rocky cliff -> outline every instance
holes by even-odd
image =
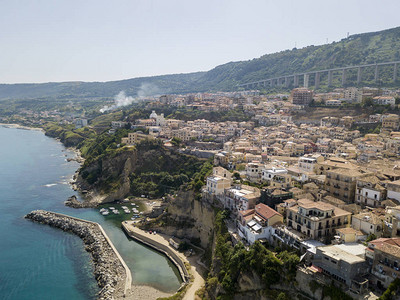
[[[186,190],[182,189],[173,197],[167,197],[166,201],[168,202],[166,212],[160,217],[155,226],[161,232],[181,238],[199,242],[202,248],[206,248],[209,244],[213,234],[215,214],[213,206],[206,201],[195,199],[195,195],[193,190]]]

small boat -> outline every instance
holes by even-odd
[[[115,208],[113,207],[109,207],[110,210],[115,210]]]
[[[121,208],[125,210],[129,208],[125,206],[121,206]]]
[[[119,211],[115,209],[113,211],[114,214],[119,214]]]
[[[103,208],[101,208],[100,211],[101,213],[105,211],[107,211],[107,209]]]
[[[124,212],[127,214],[131,213],[130,212],[130,210],[128,209],[124,209]]]
[[[107,209],[105,212],[104,210],[101,214],[105,216],[108,215],[109,215],[109,211]]]

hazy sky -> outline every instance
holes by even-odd
[[[374,31],[400,26],[398,15],[400,8],[400,0],[337,0],[333,1],[315,0],[288,1],[284,0],[244,0],[240,1],[232,0],[132,0],[128,1],[112,0],[79,0],[0,0],[0,83],[67,81],[109,81],[144,76],[205,71],[225,62],[252,59],[265,54],[293,48],[296,42],[297,48],[340,40],[350,34]]]

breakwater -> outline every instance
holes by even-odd
[[[94,274],[98,284],[101,290],[98,295],[98,299],[118,299],[123,298],[131,287],[132,280],[130,271],[102,228],[98,223],[88,221],[65,215],[42,210],[35,210],[25,216],[27,219],[61,229],[65,231],[74,233],[82,239],[85,245],[85,249],[90,252],[93,260],[95,269]]]

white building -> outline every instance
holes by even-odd
[[[272,240],[271,238],[274,232],[274,228],[272,226],[278,223],[283,223],[283,216],[279,213],[268,206],[261,203],[256,205],[254,209],[244,211],[240,211],[238,215],[238,230],[239,236],[246,240],[249,244],[253,244],[257,240],[263,239]]]
[[[300,157],[298,162],[298,166],[300,170],[305,172],[314,173],[317,166],[317,163],[324,161],[324,159],[322,155],[307,155],[309,156],[304,156]]]
[[[270,168],[266,168],[262,170],[262,180],[269,181],[270,181],[275,177],[273,176],[286,174],[288,173],[287,169],[283,168],[279,168],[274,167]]]
[[[207,177],[207,181],[206,185],[205,192],[210,195],[217,196],[217,197],[223,195],[225,190],[226,189],[230,188],[232,183],[231,174],[229,171],[221,167],[214,167],[213,170],[213,175]]]

